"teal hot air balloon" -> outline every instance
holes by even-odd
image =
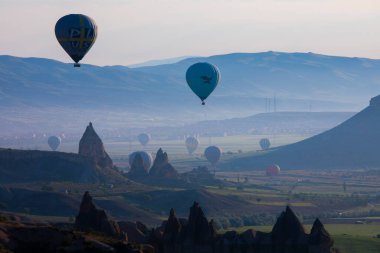
[[[62,47],[66,52],[73,60],[75,62],[74,67],[80,67],[79,61],[84,57],[93,45],[97,37],[97,26],[93,19],[87,16],[80,14],[70,14],[63,17],[58,20],[55,26],[55,34],[58,41]]]
[[[203,105],[205,104],[204,100],[212,93],[218,84],[220,78],[220,74],[218,68],[212,64],[206,63],[196,63],[188,68],[186,75],[186,80],[188,84],[191,89],[201,100]]]

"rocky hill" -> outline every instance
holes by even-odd
[[[79,143],[79,152],[78,150],[79,155],[86,157],[95,161],[97,165],[103,168],[113,168],[113,163],[111,159],[105,150],[104,146],[102,141],[98,135],[95,131],[93,126],[91,122],[90,122],[85,131]]]
[[[245,157],[233,159],[222,166],[225,168],[236,168],[245,170],[254,169],[262,169],[271,164],[278,164],[283,169],[347,169],[380,168],[380,162],[378,150],[378,144],[380,141],[380,95],[371,99],[369,106],[343,123],[332,129],[297,143],[277,148],[264,154],[247,155]]]

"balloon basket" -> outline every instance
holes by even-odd
[[[79,63],[75,63],[74,66],[75,67],[80,67],[80,64]]]
[[[205,105],[205,103],[206,102],[202,101],[202,105]]]

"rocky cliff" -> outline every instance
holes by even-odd
[[[79,213],[75,220],[75,229],[82,231],[94,231],[110,236],[119,238],[123,236],[122,235],[121,231],[117,223],[110,219],[104,210],[98,209],[93,202],[92,198],[89,192],[85,192],[80,207]]]
[[[111,168],[113,167],[113,163],[111,159],[105,150],[104,146],[102,141],[98,135],[95,131],[91,122],[90,122],[85,131],[79,143],[79,155],[89,158],[93,159],[99,166],[104,168],[105,167]]]
[[[149,176],[151,177],[165,179],[178,179],[178,173],[174,167],[169,163],[169,159],[167,153],[165,152],[160,148],[157,152],[156,155],[153,165],[149,172]]]
[[[143,158],[142,158],[141,154],[136,154],[136,155],[132,163],[130,171],[128,173],[128,178],[135,180],[138,180],[146,178],[148,175],[149,174],[147,170],[144,166]]]

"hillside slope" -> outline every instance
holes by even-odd
[[[242,170],[257,169],[264,168],[269,165],[274,163],[279,164],[282,169],[349,169],[372,168],[380,168],[380,159],[378,147],[380,140],[380,96],[371,99],[370,105],[356,115],[334,128],[315,136],[297,143],[281,147],[263,154],[257,154],[231,160],[223,165],[224,168],[237,168]]]

